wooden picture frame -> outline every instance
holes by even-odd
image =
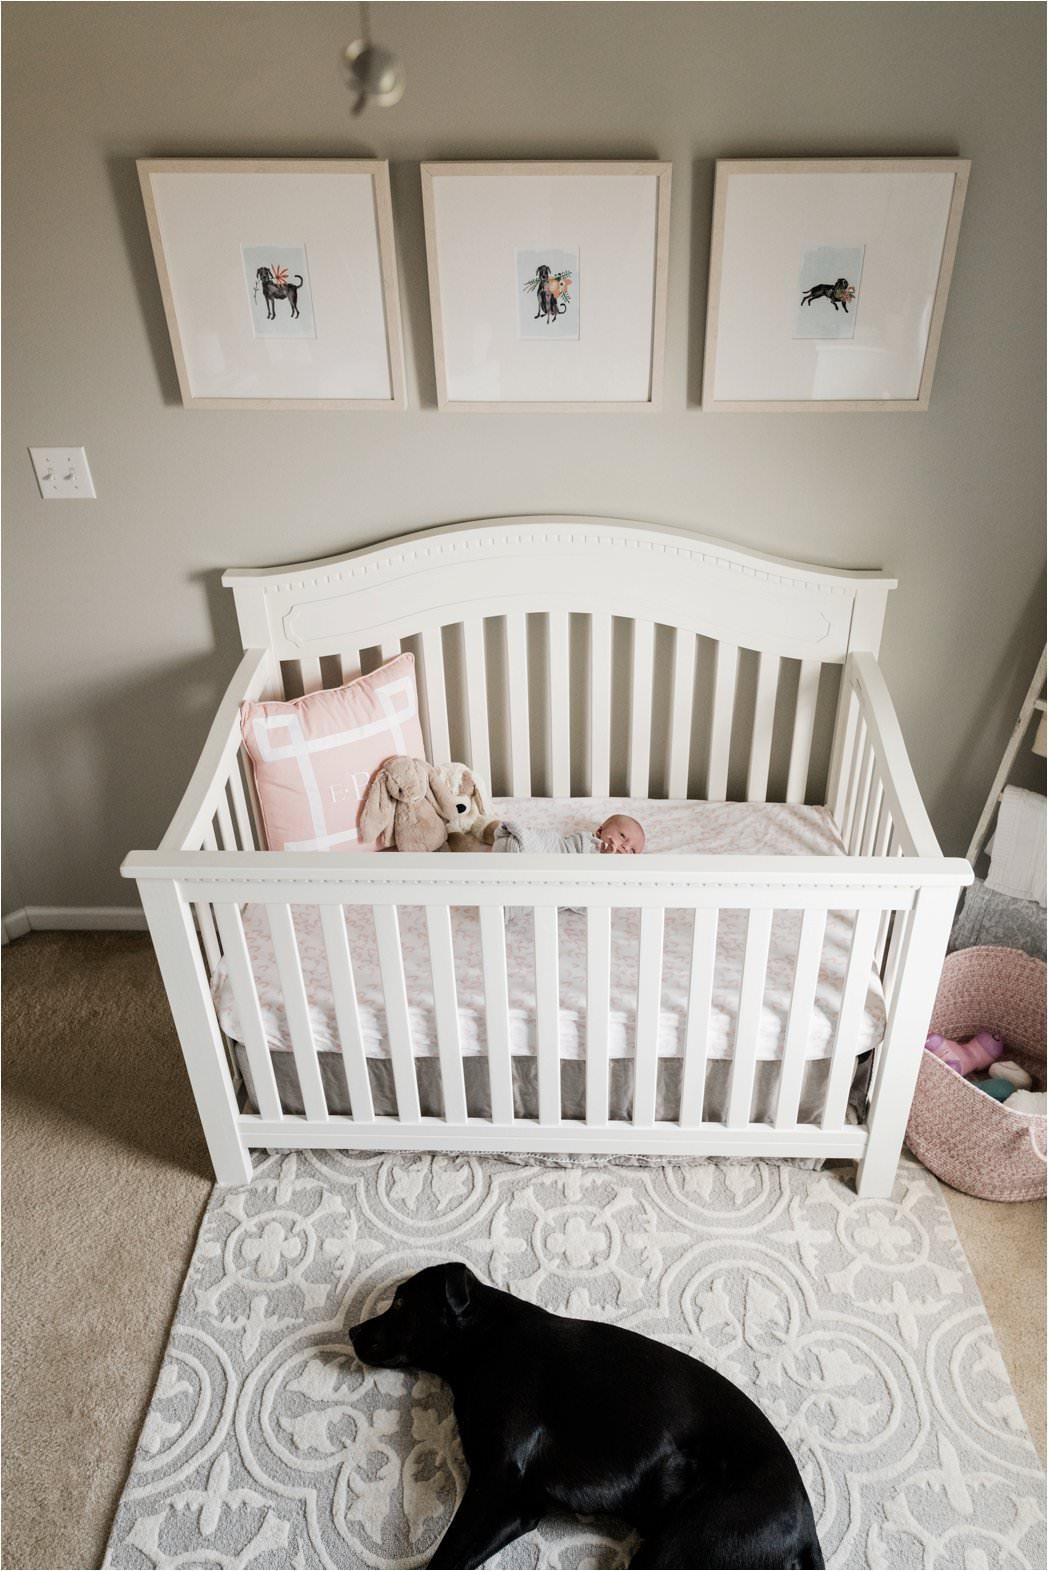
[[[148,160],[137,166],[183,404],[197,409],[402,409],[405,405],[403,350],[388,165],[380,160]]]
[[[705,411],[754,412],[925,411],[928,407],[971,163],[962,159],[719,160],[716,169],[702,402]]]
[[[446,412],[645,412],[661,406],[666,313],[671,165],[656,161],[574,162],[422,163],[421,173],[438,404]]]

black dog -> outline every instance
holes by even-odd
[[[550,287],[551,269],[547,264],[540,264],[536,270],[538,279],[537,298],[539,308],[536,313],[536,319],[544,315],[549,325],[558,317],[565,312],[566,306],[560,304]]]
[[[802,304],[810,305],[813,300],[823,298],[828,299],[836,311],[839,305],[848,313],[847,301],[848,297],[849,284],[847,278],[838,278],[834,284],[818,284],[802,294]]]
[[[435,1373],[449,1383],[471,1480],[430,1567],[476,1568],[552,1511],[615,1515],[634,1525],[644,1537],[630,1565],[636,1568],[823,1568],[811,1505],[792,1455],[766,1416],[731,1382],[696,1360],[636,1333],[600,1323],[560,1317],[484,1284],[463,1264],[429,1266],[399,1287],[390,1310],[349,1330],[354,1350],[363,1361],[385,1367],[412,1367]]]
[[[291,308],[291,318],[295,319],[300,315],[297,304],[298,292],[303,284],[303,276],[296,273],[296,282],[277,283],[270,268],[265,265],[257,268],[257,278],[266,302],[267,320],[276,320],[275,301],[287,298]]]

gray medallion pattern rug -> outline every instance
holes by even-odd
[[[902,1165],[892,1202],[856,1200],[848,1169],[815,1171],[759,1162],[551,1165],[486,1156],[308,1152],[266,1156],[249,1187],[215,1192],[206,1212],[157,1385],[111,1534],[106,1567],[413,1567],[425,1565],[449,1520],[465,1479],[449,1393],[434,1377],[362,1367],[345,1341],[345,1327],[384,1308],[395,1283],[428,1263],[460,1258],[486,1280],[559,1313],[612,1321],[699,1356],[745,1389],[781,1429],[797,1457],[813,1502],[828,1566],[839,1568],[1008,1568],[1045,1566],[1044,1477],[938,1184],[912,1161]],[[626,1566],[634,1541],[621,1523],[551,1517],[488,1563],[500,1567],[609,1568]]]

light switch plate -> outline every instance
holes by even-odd
[[[84,448],[57,447],[53,448],[31,447],[29,451],[41,495],[45,499],[94,499],[96,495]]]

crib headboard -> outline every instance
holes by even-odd
[[[366,671],[405,647],[416,654],[423,722],[430,757],[467,761],[503,795],[606,795],[821,800],[840,665],[851,650],[878,651],[887,594],[896,581],[865,571],[834,571],[780,560],[670,528],[602,518],[545,516],[494,519],[429,530],[327,559],[272,569],[229,570],[222,583],[233,589],[244,647],[271,649],[282,675],[271,696],[294,696]]]

